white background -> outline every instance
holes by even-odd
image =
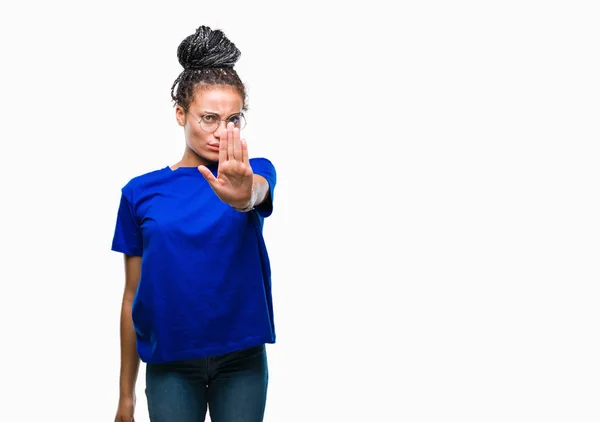
[[[110,250],[120,189],[133,176],[177,162],[184,148],[183,132],[175,121],[169,88],[181,70],[175,54],[179,42],[202,24],[221,29],[243,52],[236,68],[248,87],[250,108],[246,133],[251,156],[269,157],[279,170],[274,213],[266,222],[265,234],[271,257],[278,343],[268,347],[271,376],[266,422],[321,421],[503,421],[598,421],[600,417],[599,212],[599,16],[591,1],[502,1],[498,2],[465,1],[373,2],[160,2],[11,2],[0,9],[1,77],[1,238],[0,293],[1,421],[112,421],[118,398],[120,300],[124,283],[122,257]],[[142,367],[138,387],[137,421],[148,421]]]

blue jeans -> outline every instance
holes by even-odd
[[[208,408],[212,422],[262,422],[265,409],[268,380],[268,369],[265,344],[218,356],[160,364],[146,364],[146,394],[150,419],[153,422],[203,422]]]

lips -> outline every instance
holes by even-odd
[[[208,144],[208,148],[212,150],[217,151],[219,150],[219,144]]]

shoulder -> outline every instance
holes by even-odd
[[[252,157],[254,158],[250,158],[249,161],[251,165],[268,165],[273,166],[273,165],[272,161],[267,158],[263,157]]]
[[[166,167],[159,169],[153,170],[143,174],[132,177],[122,188],[122,192],[131,202],[136,193],[163,180],[167,175],[167,171],[170,168]]]
[[[266,171],[275,174],[276,172],[275,168],[271,160],[262,157],[249,158],[250,167],[251,166],[254,172],[258,173],[261,171]]]

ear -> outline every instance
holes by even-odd
[[[177,105],[176,108],[176,119],[179,125],[183,127],[186,123],[186,114],[183,108],[179,105]]]

